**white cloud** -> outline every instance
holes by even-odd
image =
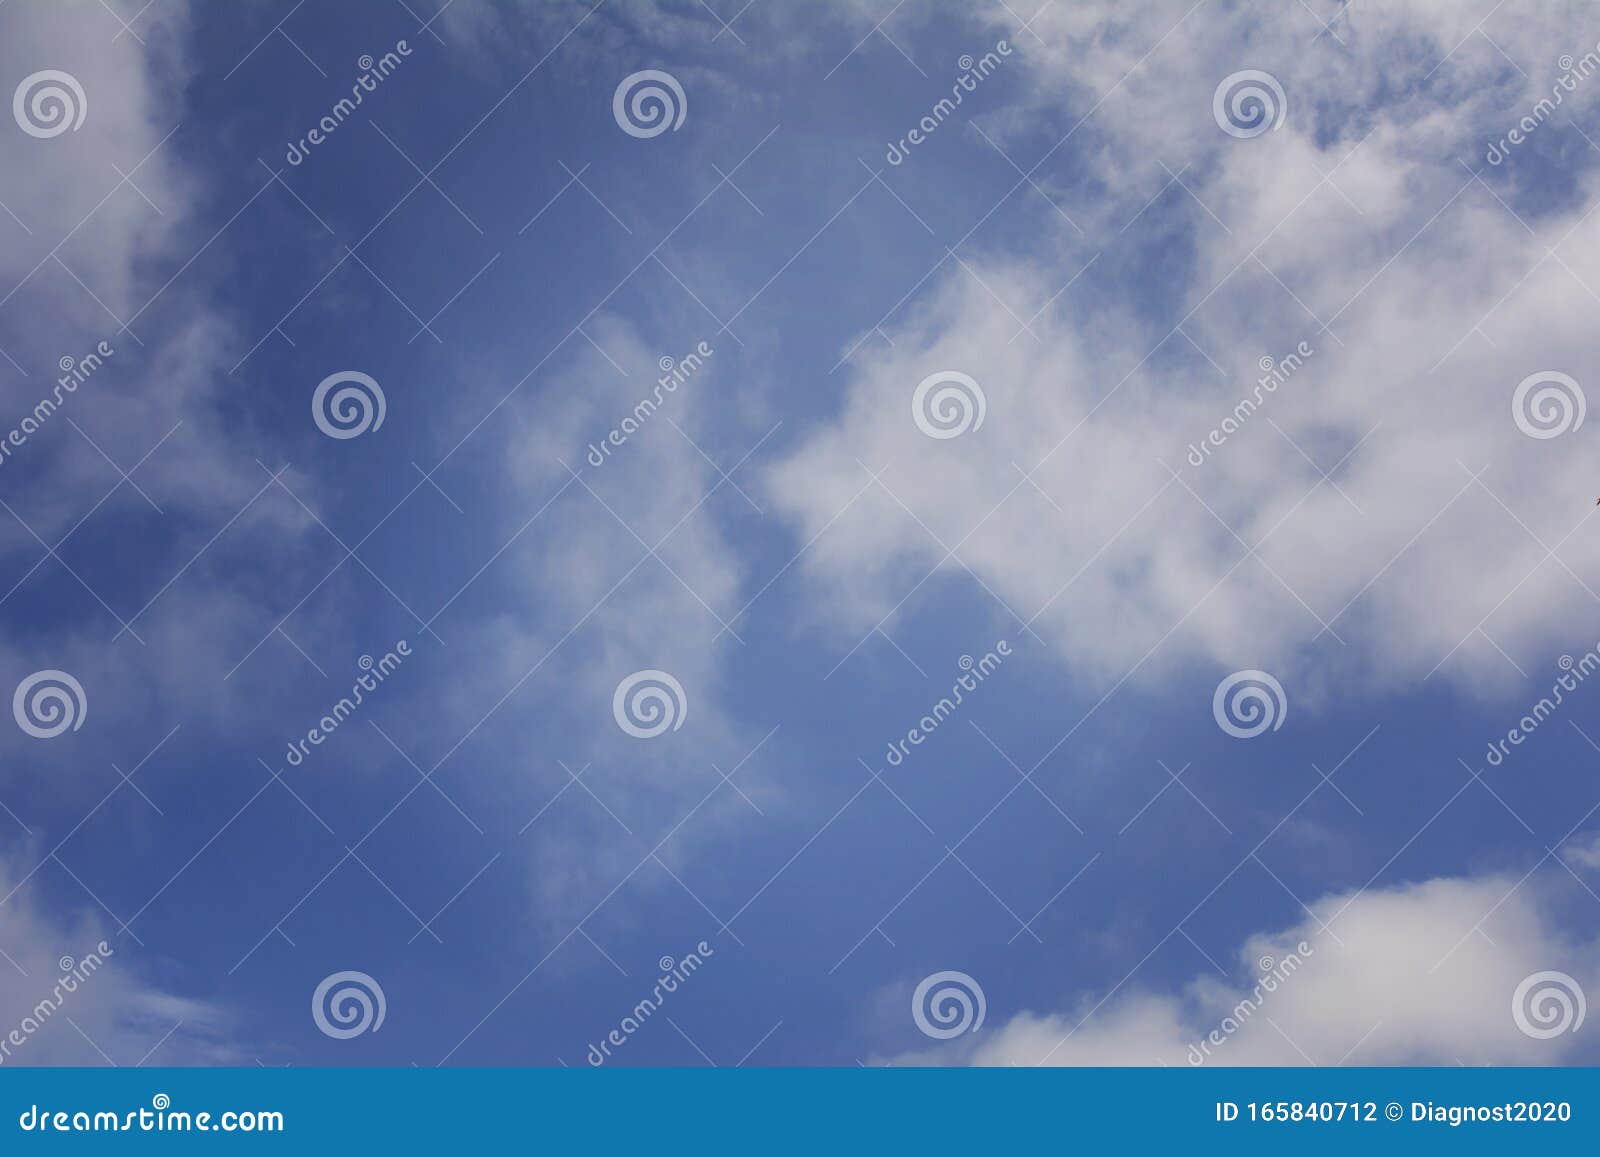
[[[0,864],[0,895],[9,894],[0,941],[0,1033],[9,1051],[8,1065],[103,1065],[109,1060],[120,1066],[137,1064],[148,1055],[150,1063],[162,1065],[236,1064],[246,1059],[226,1042],[232,1019],[224,1007],[212,1001],[177,996],[147,981],[149,951],[109,930],[91,913],[70,920],[44,914],[34,900],[34,882],[25,882],[17,859]]]
[[[188,6],[179,2],[153,8],[139,24],[138,35],[113,38],[119,27],[105,10],[19,3],[6,12],[7,36],[0,43],[0,85],[8,98],[25,77],[45,69],[65,70],[80,82],[88,106],[81,127],[48,139],[28,137],[7,118],[0,139],[0,198],[15,217],[0,214],[0,345],[23,371],[0,359],[0,379],[7,383],[0,432],[8,432],[54,391],[61,358],[81,359],[105,341],[114,351],[27,443],[5,460],[4,475],[30,482],[25,502],[13,504],[39,535],[53,543],[120,480],[101,450],[127,470],[160,443],[134,478],[170,515],[202,514],[204,526],[194,528],[196,546],[253,494],[261,480],[251,454],[238,452],[244,428],[219,413],[220,386],[241,345],[229,316],[208,301],[206,263],[189,264],[215,232],[215,223],[200,220],[203,179],[183,162],[184,85],[190,71]],[[0,542],[25,554],[38,549],[32,537],[6,515]],[[307,521],[288,507],[270,507],[290,529]]]
[[[1587,870],[1600,869],[1600,834],[1593,834],[1583,838],[1576,837],[1561,849],[1563,857],[1568,863]]]
[[[1044,172],[1072,173],[1049,188],[1086,228],[1081,240],[1047,210],[1035,218],[1060,231],[1028,257],[964,253],[884,327],[894,346],[869,338],[840,372],[851,377],[842,411],[770,472],[770,492],[807,538],[823,529],[877,469],[883,476],[816,544],[805,563],[823,582],[819,610],[847,641],[878,622],[931,567],[960,573],[947,544],[1006,604],[1072,656],[1076,672],[1104,687],[1132,671],[1147,679],[1194,658],[1225,667],[1267,666],[1305,682],[1313,653],[1341,687],[1420,679],[1444,660],[1440,675],[1491,690],[1512,671],[1495,646],[1531,670],[1568,647],[1594,596],[1582,578],[1600,564],[1600,538],[1583,527],[1596,489],[1587,431],[1540,442],[1511,421],[1511,393],[1526,375],[1551,368],[1583,375],[1600,268],[1593,170],[1578,151],[1562,162],[1577,199],[1514,214],[1498,201],[1518,194],[1471,180],[1483,134],[1515,123],[1535,82],[1504,83],[1510,66],[1475,38],[1445,63],[1435,89],[1422,80],[1461,37],[1458,18],[1434,6],[1355,8],[1337,26],[1348,47],[1307,43],[1317,28],[1229,9],[1197,13],[1116,88]],[[1038,25],[1054,52],[1018,38],[1033,95],[1010,128],[1052,126],[1063,95],[1084,111],[1152,47],[1175,16],[1054,4]],[[1226,136],[1212,120],[1211,93],[1219,78],[1245,66],[1277,69],[1291,106],[1283,129],[1249,141]],[[983,428],[943,443],[921,436],[909,418],[911,392],[925,374],[949,368],[972,374],[988,396]],[[1185,456],[1255,388],[1260,357],[1280,358],[1306,339],[1315,354],[1197,468]],[[1553,62],[1584,22],[1541,11],[1495,30],[1514,57]],[[1141,229],[1165,230],[1176,214],[1184,235],[1162,240],[1178,278],[1166,285],[1122,272]],[[1177,308],[1148,319],[1151,295],[1177,292]],[[1099,251],[1102,259],[1050,305],[1053,295]],[[1167,191],[1122,237],[1118,231],[1166,184]],[[1600,81],[1575,100],[1600,102]],[[1540,132],[1574,135],[1554,120]]]
[[[92,744],[107,761],[129,759],[128,728],[157,717],[272,729],[259,692],[223,678],[277,621],[252,588],[266,573],[290,571],[303,562],[300,534],[312,519],[277,489],[250,501],[268,479],[254,459],[249,420],[222,412],[227,370],[241,352],[233,318],[210,300],[207,262],[190,262],[216,233],[217,222],[203,219],[204,180],[181,159],[184,86],[190,67],[188,6],[179,2],[152,9],[138,25],[139,43],[102,10],[25,3],[8,6],[0,49],[0,84],[7,98],[26,76],[47,68],[72,73],[84,91],[88,108],[80,128],[45,140],[28,136],[11,122],[9,99],[0,140],[0,197],[18,220],[0,214],[0,343],[28,375],[0,360],[2,437],[54,391],[61,356],[80,359],[104,342],[113,351],[0,466],[9,513],[0,513],[0,554],[5,557],[4,603],[19,626],[0,648],[0,668],[15,678],[45,667],[69,670],[85,685],[97,725],[71,752],[33,749],[7,764],[6,777],[76,758]],[[135,560],[117,557],[117,572],[87,548],[110,527],[146,538]],[[43,627],[32,607],[59,589],[82,602],[76,619]],[[252,535],[272,545],[254,557],[249,572],[217,581],[230,551]],[[64,800],[99,797],[78,775],[52,778],[51,793]],[[283,480],[308,498],[315,492],[291,471]],[[115,614],[129,620],[146,645],[119,631]],[[0,743],[13,750],[27,741],[14,732]],[[159,730],[133,742],[156,743]],[[58,560],[45,549],[63,542]]]
[[[1251,936],[1239,949],[1226,978],[1205,971],[1171,995],[1141,990],[1135,977],[1100,1001],[1086,996],[1062,1012],[1025,1012],[956,1042],[897,1058],[897,1063],[1004,1065],[1334,1065],[1557,1064],[1574,1060],[1586,1038],[1582,1029],[1538,1040],[1519,1029],[1512,1013],[1513,995],[1524,978],[1542,971],[1566,972],[1591,994],[1600,991],[1592,944],[1571,941],[1544,910],[1538,877],[1518,888],[1514,878],[1438,879],[1392,889],[1323,897],[1294,928]],[[1530,1008],[1531,1024],[1540,1025],[1538,1009]]]
[[[566,784],[557,757],[579,772],[611,813],[573,787],[576,806],[532,829],[541,914],[559,924],[583,913],[692,810],[695,817],[658,852],[671,866],[755,813],[711,766],[728,771],[758,744],[765,729],[739,721],[727,707],[724,660],[741,645],[722,629],[739,605],[746,573],[719,513],[740,500],[703,454],[721,417],[730,351],[717,346],[672,388],[660,388],[664,355],[685,366],[696,342],[675,337],[667,348],[653,348],[635,325],[603,314],[583,327],[593,345],[576,335],[547,378],[560,387],[529,388],[506,406],[504,420],[512,435],[507,459],[516,497],[502,511],[507,537],[550,501],[499,564],[523,578],[532,597],[481,630],[483,664],[465,697],[471,718],[486,718],[486,733],[537,754],[533,777],[558,788]],[[613,719],[613,692],[625,677],[647,668],[669,672],[682,684],[688,704],[684,728],[649,741],[626,736]],[[518,717],[512,700],[491,715],[488,709],[511,689],[566,705],[572,748],[556,750],[547,739],[548,717]],[[774,798],[753,765],[738,775],[738,786],[757,802]],[[652,867],[639,882],[660,883],[663,876]],[[623,444],[606,444],[614,430]]]

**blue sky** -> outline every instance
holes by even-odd
[[[51,992],[60,959],[109,944],[112,962],[16,1050],[14,1063],[575,1065],[654,992],[664,958],[704,963],[611,1051],[613,1064],[1180,1064],[1232,1015],[1207,1063],[1590,1063],[1592,1029],[1519,992],[1595,992],[1600,740],[1582,658],[1600,645],[1590,424],[1579,421],[1596,309],[1597,26],[1581,5],[1281,5],[589,4],[53,5],[14,0],[0,8],[2,79],[12,92],[57,69],[79,85],[77,129],[20,110],[0,137],[0,426],[19,426],[71,358],[114,350],[0,465],[0,661],[13,688],[43,670],[77,679],[79,726],[51,738],[0,730],[0,1033]],[[383,991],[382,1027],[338,1040],[307,1013],[319,982],[349,970]],[[319,382],[354,371],[379,383],[382,425],[330,438],[311,413]],[[637,671],[669,672],[680,726],[640,739],[619,726],[612,695]],[[955,371],[982,393],[984,422],[932,438],[912,410],[920,381]],[[919,981],[945,971],[983,995],[983,1024],[940,1038],[911,1007]],[[1217,686],[1242,670],[1272,675],[1274,727],[1237,739],[1213,713]],[[625,131],[612,100],[642,70],[670,74],[681,125]],[[597,467],[585,456],[698,347],[711,351]],[[402,639],[392,671],[322,743],[287,754]],[[287,155],[387,51],[390,73],[294,164]],[[902,760],[887,756],[986,654],[1000,657]],[[1282,121],[1270,129],[1212,99],[1245,70]],[[1239,1018],[1238,1005],[1290,953],[1304,966]],[[1571,664],[1561,704],[1522,724]],[[934,128],[892,163],[887,153],[927,116]],[[1271,390],[1257,379],[1304,348]],[[1485,154],[1529,117],[1501,162]],[[1525,729],[1498,764],[1487,745]]]

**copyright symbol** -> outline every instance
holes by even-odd
[[[1391,1102],[1386,1106],[1385,1113],[1386,1117],[1391,1121],[1397,1122],[1401,1120],[1403,1115],[1403,1108],[1399,1103]]]

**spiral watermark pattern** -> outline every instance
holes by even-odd
[[[923,379],[915,389],[911,402],[912,416],[919,430],[929,437],[942,440],[950,439],[981,428],[986,414],[987,402],[983,389],[971,376],[959,371],[946,370],[934,373]]]
[[[1264,671],[1251,669],[1236,672],[1223,679],[1216,688],[1213,699],[1213,715],[1219,727],[1233,737],[1243,739],[1255,738],[1267,731],[1280,729],[1287,714],[1287,698],[1281,683],[1272,675]]]
[[[641,739],[656,738],[669,730],[676,731],[682,727],[687,715],[687,698],[681,683],[670,673],[656,669],[647,669],[633,673],[621,681],[614,692],[613,713],[618,726],[629,735]]]
[[[1272,74],[1260,70],[1248,69],[1230,74],[1219,83],[1213,95],[1213,113],[1215,121],[1222,130],[1235,138],[1249,139],[1280,128],[1287,113],[1287,99],[1281,84]]]
[[[374,378],[362,372],[347,370],[332,374],[321,381],[314,392],[312,402],[312,415],[319,430],[331,438],[346,440],[380,428],[386,414],[386,399],[382,389]]]
[[[1583,389],[1572,376],[1558,371],[1546,370],[1529,375],[1520,382],[1514,391],[1511,404],[1513,418],[1519,430],[1529,437],[1544,440],[1577,430],[1583,422],[1586,412],[1586,399]]]
[[[28,75],[14,91],[13,110],[16,123],[26,134],[39,139],[49,139],[80,128],[87,115],[87,96],[79,81],[69,73],[51,68]]]
[[[670,130],[675,132],[684,122],[687,112],[685,91],[675,77],[661,70],[649,69],[630,74],[619,83],[613,96],[613,112],[617,125],[634,138],[649,139]]]
[[[1511,1004],[1512,1017],[1519,1030],[1533,1039],[1548,1039],[1580,1029],[1586,1014],[1586,1000],[1579,982],[1569,974],[1559,971],[1547,970],[1533,973],[1520,982],[1513,993]]]
[[[933,1039],[949,1039],[981,1028],[986,1014],[986,1000],[982,988],[973,977],[961,971],[941,971],[928,976],[919,983],[912,997],[912,1016],[919,1030]]]
[[[380,1029],[386,1014],[386,999],[380,984],[371,976],[361,971],[347,970],[331,974],[318,984],[312,997],[312,1015],[317,1028],[331,1039],[347,1039]]]
[[[46,669],[31,674],[17,686],[13,701],[13,714],[18,725],[26,734],[39,739],[55,738],[70,729],[76,731],[81,727],[87,712],[87,700],[83,687],[75,677],[65,671]]]

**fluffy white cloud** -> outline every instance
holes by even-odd
[[[1575,129],[1555,116],[1538,132],[1578,144],[1479,182],[1483,140],[1512,126],[1549,82],[1557,55],[1583,52],[1576,10],[1511,16],[1492,33],[1541,79],[1519,79],[1494,47],[1438,5],[1350,7],[1335,26],[1344,47],[1276,12],[1208,8],[1157,45],[1174,12],[1054,4],[1036,25],[1052,50],[1017,37],[1031,97],[999,121],[1060,137],[1103,94],[1109,94],[1040,174],[1068,172],[1046,187],[1086,229],[1081,239],[1047,210],[1035,218],[1058,233],[1029,257],[977,250],[947,264],[920,295],[851,356],[842,410],[770,473],[770,492],[807,538],[829,524],[874,471],[882,475],[806,556],[845,640],[871,628],[930,570],[966,567],[1100,686],[1193,659],[1305,675],[1318,636],[1319,679],[1414,681],[1432,672],[1489,687],[1512,672],[1496,647],[1530,669],[1581,641],[1572,632],[1591,602],[1600,541],[1585,524],[1596,488],[1587,428],[1547,441],[1527,437],[1512,420],[1512,392],[1527,375],[1550,369],[1582,376],[1600,273],[1594,171]],[[1290,103],[1282,129],[1246,141],[1228,136],[1213,122],[1212,92],[1223,76],[1249,66],[1275,71]],[[988,400],[983,427],[944,442],[924,437],[911,420],[912,391],[927,374],[953,368],[976,378]],[[1313,352],[1285,383],[1258,392],[1260,358],[1282,359],[1304,341]],[[1164,280],[1150,279],[1142,231],[1154,231],[1171,260]],[[1537,198],[1514,185],[1534,172],[1566,192]],[[1594,107],[1600,81],[1588,80],[1566,107]],[[1213,429],[1228,433],[1222,444],[1188,457]],[[1119,232],[1166,185],[1156,204]]]
[[[1141,990],[1136,977],[1098,1001],[1087,996],[1064,1012],[1020,1013],[992,1030],[987,1027],[950,1048],[928,1049],[898,1060],[902,1063],[1000,1065],[1305,1065],[1556,1064],[1573,1061],[1586,1039],[1581,1029],[1538,1039],[1518,1027],[1512,1000],[1523,980],[1537,972],[1563,971],[1590,993],[1600,991],[1592,944],[1572,942],[1544,910],[1541,881],[1491,877],[1435,880],[1401,887],[1325,897],[1311,905],[1307,918],[1293,928],[1252,936],[1241,946],[1227,976],[1204,972],[1173,995]],[[1556,1006],[1532,997],[1523,1004],[1528,1025],[1551,1029],[1561,1018]]]

